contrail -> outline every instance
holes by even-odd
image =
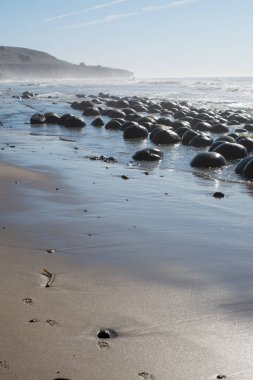
[[[83,9],[79,11],[75,12],[67,13],[68,14],[63,14],[56,16],[48,18],[42,20],[42,22],[49,22],[60,19],[72,16],[78,15],[82,13],[88,12],[103,8],[108,7],[124,2],[129,1],[127,0],[115,0],[108,3],[105,3],[99,4],[93,7]]]

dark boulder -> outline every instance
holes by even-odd
[[[221,154],[213,152],[201,152],[203,153],[198,153],[193,159],[190,164],[192,167],[201,168],[219,168],[226,165],[226,161],[224,157]]]
[[[171,119],[170,119],[166,117],[161,117],[157,119],[157,123],[163,125],[167,126],[171,126],[172,124],[172,123]]]
[[[121,126],[122,125],[120,121],[115,119],[112,119],[105,124],[105,129],[118,130],[120,130]]]
[[[198,135],[193,137],[193,139],[191,139],[188,145],[190,146],[197,147],[206,147],[211,145],[213,141],[213,139],[209,136],[201,134]]]
[[[49,113],[44,114],[46,121],[46,123],[53,124],[59,124],[60,120],[60,116],[58,114],[51,112],[47,112]]]
[[[182,127],[177,129],[176,128],[176,133],[182,138],[184,133],[189,130],[191,129],[187,127]]]
[[[46,119],[44,115],[42,114],[37,113],[33,115],[32,115],[30,119],[30,123],[33,124],[42,124],[46,122]]]
[[[202,121],[198,123],[193,127],[195,131],[196,130],[203,132],[209,132],[207,131],[211,132],[212,130],[212,125],[210,123],[203,121]]]
[[[74,115],[71,114],[65,114],[61,116],[59,121],[58,124],[63,126],[65,122],[66,119]]]
[[[222,136],[216,139],[215,141],[219,141],[228,142],[234,143],[235,141],[235,139],[230,135],[224,135],[226,136]]]
[[[94,107],[89,107],[91,108],[88,108],[83,111],[83,115],[86,116],[96,116],[100,115],[100,110],[98,108]]]
[[[175,130],[177,133],[177,129],[184,127],[188,127],[186,128],[191,129],[191,124],[187,121],[183,120],[185,121],[181,120],[177,120],[172,122],[172,126],[173,130]]]
[[[160,129],[153,135],[152,140],[154,144],[165,144],[163,145],[172,144],[176,144],[180,142],[181,140],[180,136],[175,132],[171,130],[167,129]]]
[[[221,124],[214,124],[211,131],[213,133],[225,133],[229,132],[229,129],[227,125],[225,124],[219,123]]]
[[[160,150],[156,149],[147,148],[136,152],[132,157],[134,160],[139,161],[156,161],[161,160],[162,156],[162,152]]]
[[[200,134],[196,131],[190,129],[188,130],[183,134],[182,139],[182,144],[184,145],[188,145],[189,143],[193,138],[194,137],[199,135]]]
[[[101,127],[105,124],[104,120],[100,117],[98,117],[94,119],[91,123],[91,125],[97,127]]]
[[[234,160],[246,157],[248,154],[247,149],[243,146],[241,144],[225,142],[222,144],[217,146],[213,151],[219,153],[225,157],[225,159],[232,160]]]
[[[144,127],[142,126],[132,125],[130,126],[124,130],[123,137],[126,139],[144,139],[148,137],[148,130]]]
[[[109,110],[107,110],[107,115],[111,118],[120,118],[124,119],[126,116],[126,115],[123,111],[119,110],[115,110],[111,109]]]
[[[244,129],[248,131],[249,132],[253,132],[253,123],[251,124],[250,122],[249,124],[245,124],[244,127]]]
[[[243,177],[247,179],[252,180],[253,178],[253,159],[249,161],[244,168],[243,173]]]
[[[86,125],[85,121],[81,118],[74,116],[70,116],[65,120],[64,125],[67,128],[82,128],[86,126]]]
[[[248,153],[251,153],[253,150],[253,139],[249,137],[245,136],[246,137],[242,136],[241,136],[236,139],[236,142],[242,145],[247,149]]]
[[[116,103],[115,107],[120,108],[124,108],[129,107],[129,103],[128,101],[123,99],[118,99],[120,100],[116,101]]]
[[[134,125],[138,127],[140,125],[136,122],[132,121],[126,121],[122,123],[120,129],[122,131],[123,131],[129,127]]]
[[[248,156],[244,158],[236,165],[235,170],[236,173],[239,174],[243,175],[243,171],[246,165],[252,160],[253,160],[253,155],[249,155],[251,156]]]

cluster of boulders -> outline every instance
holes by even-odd
[[[86,124],[83,118],[80,118],[70,114],[65,114],[61,116],[60,117],[57,113],[49,112],[45,114],[41,114],[37,113],[31,116],[30,121],[30,123],[35,125],[42,124],[56,124],[67,127],[68,128],[82,128],[86,126]]]
[[[225,110],[213,110],[196,107],[185,101],[178,102],[166,100],[156,101],[137,96],[129,97],[120,97],[102,93],[97,96],[86,97],[83,93],[76,96],[80,99],[71,103],[71,107],[82,112],[83,116],[93,118],[89,123],[95,127],[102,127],[106,129],[122,131],[124,139],[149,139],[156,146],[179,144],[204,149],[191,160],[191,166],[200,168],[218,168],[226,165],[227,161],[243,159],[253,152],[253,139],[250,135],[253,130],[253,116],[243,111]],[[53,113],[43,115],[37,114],[32,116],[31,123],[55,123],[69,127],[82,127],[86,125],[84,120],[70,114],[59,116]],[[162,160],[162,152],[158,149],[148,148],[134,154],[133,159],[140,161]],[[249,171],[241,170],[236,172],[250,179]],[[218,133],[221,137],[214,139]]]

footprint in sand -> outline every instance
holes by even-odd
[[[110,345],[106,342],[100,341],[99,340],[98,345],[102,350],[104,348],[108,348],[109,346]]]
[[[55,326],[60,324],[58,322],[54,320],[49,319],[45,321],[51,326]]]
[[[10,367],[9,365],[6,361],[2,360],[4,361],[0,361],[0,367],[7,369],[11,368]]]
[[[32,304],[33,302],[34,301],[30,298],[24,298],[23,301],[25,304]]]
[[[153,375],[149,373],[144,371],[144,372],[139,373],[138,376],[139,376],[144,379],[147,380],[154,380],[154,379]]]

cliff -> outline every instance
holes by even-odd
[[[8,80],[6,79],[17,80],[44,79],[63,79],[67,78],[80,79],[130,79],[133,77],[133,73],[127,70],[111,68],[109,67],[85,65],[84,63],[77,65],[64,61],[44,52],[25,48],[16,47],[0,46],[0,80]]]

